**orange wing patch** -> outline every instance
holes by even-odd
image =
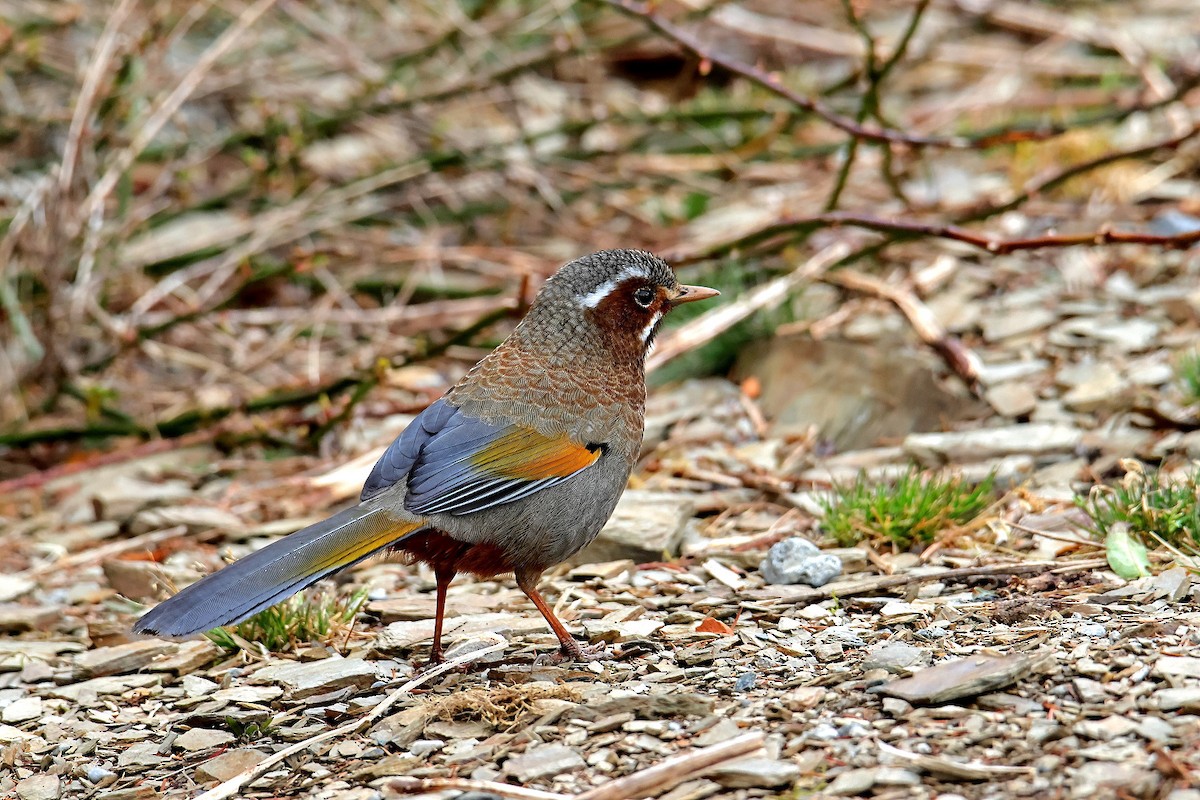
[[[549,437],[527,429],[517,429],[500,437],[482,449],[469,460],[473,466],[494,477],[534,481],[571,475],[595,463],[603,452],[600,446],[579,444],[565,435]]]

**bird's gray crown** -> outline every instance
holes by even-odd
[[[674,288],[678,283],[671,269],[663,260],[648,252],[635,250],[609,250],[594,253],[567,263],[546,283],[541,292],[545,298],[570,299],[586,307],[595,308],[615,287],[632,278],[640,278],[659,286]]]

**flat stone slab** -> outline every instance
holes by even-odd
[[[880,690],[884,694],[899,698],[913,704],[939,704],[1004,688],[1026,677],[1048,660],[1049,656],[1014,654],[1006,656],[975,656],[941,664],[922,670],[911,677],[898,680],[883,686]]]
[[[284,687],[292,699],[300,699],[348,687],[364,689],[372,685],[378,677],[375,667],[360,659],[329,658],[314,662],[274,665],[258,670],[252,677],[252,683],[273,683]]]

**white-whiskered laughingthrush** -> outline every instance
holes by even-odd
[[[438,588],[432,662],[442,660],[441,635],[447,587],[459,571],[487,577],[511,572],[558,637],[564,656],[583,660],[585,653],[536,589],[543,571],[569,558],[594,539],[614,509],[637,458],[643,435],[645,387],[644,359],[664,314],[677,305],[716,296],[716,290],[679,284],[669,266],[655,256],[638,250],[599,252],[568,263],[544,284],[529,311],[509,337],[441,398],[419,415],[386,450],[367,478],[358,505],[283,538],[194,583],[142,616],[134,626],[136,632],[173,637],[189,636],[241,620],[283,600],[320,579],[387,549],[432,566]]]

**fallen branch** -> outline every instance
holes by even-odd
[[[213,429],[184,435],[174,440],[155,440],[131,447],[127,447],[64,463],[15,478],[0,481],[0,496],[5,496],[20,490],[38,489],[55,480],[75,474],[114,464],[123,463],[156,454],[185,448],[211,440],[217,434]]]
[[[1102,568],[1107,564],[1106,559],[1091,559],[1068,564],[1060,562],[1040,562],[1020,564],[1002,564],[989,566],[960,568],[917,575],[883,576],[868,580],[839,581],[817,588],[802,586],[781,586],[747,591],[746,596],[754,598],[780,598],[799,603],[809,603],[836,597],[844,598],[933,581],[959,580],[976,577],[1014,576],[1045,573],[1063,574]]]
[[[223,800],[238,795],[241,789],[293,755],[321,742],[347,735],[353,735],[383,715],[397,702],[431,679],[506,647],[507,642],[500,642],[487,647],[470,652],[436,666],[404,684],[390,694],[368,714],[362,718],[308,738],[275,753],[255,766],[240,773],[198,796],[195,800]]]
[[[1007,254],[1020,251],[1081,246],[1098,246],[1124,244],[1136,244],[1160,247],[1166,249],[1187,249],[1200,242],[1200,229],[1172,235],[1162,235],[1136,231],[1119,231],[1106,226],[1094,231],[1078,234],[1050,234],[1026,238],[1006,239],[998,238],[951,223],[912,221],[851,212],[830,212],[816,215],[785,217],[750,233],[712,247],[701,254],[685,256],[678,261],[687,263],[721,254],[782,234],[808,231],[824,227],[855,227],[892,235],[898,240],[922,238],[938,238],[960,242],[993,254]]]
[[[647,360],[646,369],[648,373],[662,366],[680,355],[712,340],[731,327],[759,311],[777,306],[786,300],[793,290],[804,284],[812,282],[847,255],[850,248],[839,242],[821,251],[788,274],[756,288],[726,304],[707,312],[665,335]]]
[[[753,732],[707,747],[674,756],[648,768],[609,782],[578,795],[575,800],[624,800],[628,798],[642,798],[658,794],[690,779],[697,777],[718,764],[746,756],[763,746],[766,737],[760,732]]]
[[[161,543],[187,534],[187,527],[183,524],[164,529],[152,531],[129,538],[111,542],[76,553],[71,554],[45,564],[12,575],[13,579],[33,581],[48,573],[56,573],[80,566],[97,564],[119,554],[140,549],[152,549]],[[193,543],[202,542],[214,537],[218,532],[208,531],[188,538]]]
[[[449,790],[455,790],[463,792],[478,792],[482,794],[513,798],[517,800],[572,800],[576,796],[527,788],[515,785],[491,781],[460,778],[418,778],[402,776],[393,779],[387,783],[388,790],[400,794],[423,794]]]
[[[676,755],[640,771],[613,780],[579,794],[571,795],[549,792],[496,782],[453,778],[447,779],[425,779],[402,777],[389,781],[388,788],[402,794],[415,794],[445,790],[476,791],[522,800],[622,800],[651,797],[671,789],[687,780],[697,777],[718,764],[747,756],[763,746],[765,738],[762,732],[753,732],[707,747]]]
[[[949,334],[926,305],[910,290],[901,286],[894,286],[879,278],[848,269],[844,269],[823,278],[828,282],[856,291],[863,292],[890,301],[905,315],[914,331],[922,341],[940,355],[951,370],[963,380],[975,395],[980,394],[979,372],[982,360],[956,337]]]
[[[686,31],[654,13],[650,4],[629,0],[604,0],[605,3],[627,14],[641,19],[649,25],[702,60],[753,82],[804,110],[817,116],[856,139],[879,143],[906,145],[912,147],[932,147],[952,149],[980,149],[1001,144],[1050,138],[1063,132],[1058,127],[1046,127],[1038,130],[1024,129],[1003,130],[974,137],[966,136],[939,137],[918,135],[884,127],[867,127],[833,110],[820,100],[800,94],[784,86],[777,76],[723,54],[717,53]]]

